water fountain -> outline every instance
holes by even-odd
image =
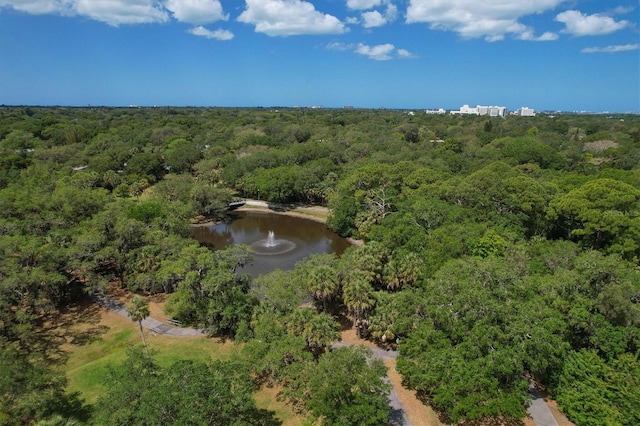
[[[327,229],[324,224],[306,219],[283,215],[249,211],[239,211],[234,213],[230,220],[209,226],[195,227],[191,229],[192,234],[198,241],[214,250],[222,249],[235,244],[242,244],[250,246],[254,255],[254,262],[244,266],[240,272],[249,274],[255,277],[261,274],[268,273],[276,269],[291,270],[299,260],[316,253],[332,253],[339,255],[350,246],[349,242]]]
[[[266,247],[270,247],[269,248],[276,246],[275,238],[275,234],[274,231],[270,230],[268,233],[268,239],[267,237]]]
[[[254,254],[259,255],[278,255],[286,253],[295,249],[296,245],[294,242],[284,239],[276,239],[274,231],[270,230],[266,239],[264,239],[254,242],[251,246]]]

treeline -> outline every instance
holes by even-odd
[[[333,424],[378,424],[386,411],[380,366],[367,364],[366,355],[327,349],[339,330],[333,318],[346,316],[361,336],[399,349],[398,369],[405,381],[447,421],[524,417],[529,379],[543,384],[565,412],[578,425],[640,424],[640,122],[637,116],[594,116],[572,115],[497,118],[429,115],[382,110],[230,109],[166,108],[140,109],[0,108],[0,335],[7,373],[1,394],[18,388],[0,403],[0,413],[19,425],[65,412],[86,420],[76,395],[63,398],[64,378],[27,380],[13,371],[49,371],[39,344],[41,325],[72,300],[115,283],[138,293],[170,293],[166,308],[178,319],[241,342],[249,370],[259,385],[278,384],[294,407]],[[213,253],[190,238],[187,225],[198,217],[218,218],[233,197],[257,197],[275,202],[318,203],[332,208],[328,225],[340,234],[365,240],[339,258],[313,255],[291,271],[277,271],[254,280],[236,274],[237,267],[251,260],[244,246]],[[364,360],[335,380],[328,372],[350,357]],[[342,406],[331,405],[338,388],[352,380]],[[27,403],[44,388],[51,389],[48,405]],[[241,367],[229,364],[219,369],[239,372]],[[262,416],[249,402],[246,413]],[[311,297],[315,309],[299,307]]]

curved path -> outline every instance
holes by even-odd
[[[238,210],[259,209],[265,209],[277,212],[286,212],[290,214],[303,216],[310,219],[325,221],[321,218],[326,218],[329,212],[328,208],[320,206],[311,206],[278,204],[252,199],[244,199],[246,207],[242,207]],[[559,426],[559,425],[537,387],[532,383],[529,389],[531,400],[526,410],[536,426]],[[390,421],[391,425],[403,425],[407,426],[411,425],[394,389],[392,391],[389,398],[393,411]],[[397,358],[397,351],[386,350],[379,348],[371,348],[373,352],[374,357],[384,360]],[[337,342],[331,346],[336,347],[347,346],[347,344],[341,342]]]
[[[325,223],[329,213],[329,209],[323,206],[307,205],[270,203],[263,201],[252,199],[244,199],[244,206],[237,209],[238,211],[255,210],[255,209],[264,210],[274,213],[301,217],[307,219],[319,222]]]
[[[202,336],[203,331],[198,329],[186,327],[175,327],[168,325],[150,317],[146,317],[142,322],[142,326],[158,334],[176,337]],[[104,294],[95,294],[93,297],[98,304],[112,311],[125,318],[129,318],[125,304],[111,297]]]
[[[388,397],[388,400],[391,410],[389,417],[389,425],[396,426],[412,426],[412,425],[401,402],[395,389],[393,386]],[[397,351],[384,349],[376,347],[374,348],[366,347],[371,350],[373,357],[383,361],[390,359],[396,359],[398,354]],[[336,348],[350,346],[350,344],[340,342],[336,342],[330,346]],[[390,383],[389,377],[385,377],[385,382]]]
[[[146,328],[156,333],[176,337],[201,336],[204,332],[198,329],[186,327],[175,327],[168,325],[150,317],[146,317],[141,324]],[[391,411],[389,418],[389,424],[393,426],[413,426],[408,418],[401,402],[393,387],[388,398]],[[100,293],[93,296],[94,300],[100,305],[112,311],[125,318],[129,318],[125,304],[109,296]],[[397,351],[389,351],[378,348],[372,348],[374,357],[378,358],[384,361],[386,359],[395,359],[397,356]],[[337,341],[332,347],[341,347],[348,345]]]
[[[529,415],[536,426],[558,426],[558,423],[538,390],[532,385],[529,390],[532,400],[527,409]],[[150,317],[146,317],[141,324],[146,328],[158,334],[177,337],[203,336],[203,330],[186,327],[175,327],[168,325]],[[394,388],[392,388],[388,398],[391,411],[389,418],[389,424],[393,426],[413,426],[409,420],[402,404]],[[94,300],[100,305],[112,311],[125,318],[129,318],[125,304],[111,297],[104,294],[98,293],[93,296]],[[371,348],[374,357],[383,361],[397,358],[398,352],[393,350],[387,350],[380,348]],[[336,342],[331,347],[342,347],[349,345],[342,342]]]

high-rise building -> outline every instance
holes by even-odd
[[[507,113],[507,108],[502,106],[486,106],[478,105],[475,107],[469,107],[469,105],[464,105],[458,110],[449,112],[452,114],[461,114],[478,115],[482,116],[484,115],[488,115],[492,117],[505,117]]]
[[[516,111],[516,115],[522,116],[526,116],[531,117],[536,115],[535,110],[527,107],[521,107]]]

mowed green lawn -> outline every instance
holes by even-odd
[[[104,384],[108,371],[109,365],[117,365],[124,361],[129,347],[142,344],[138,324],[94,304],[86,304],[73,309],[72,313],[65,316],[60,327],[56,330],[58,335],[63,336],[67,342],[62,347],[67,359],[64,365],[68,381],[68,392],[79,392],[87,403],[94,403],[104,391]],[[167,366],[178,360],[191,359],[204,361],[232,359],[238,355],[240,347],[229,341],[224,342],[204,336],[181,338],[158,335],[145,329],[145,337],[156,361],[162,366]],[[276,393],[272,388],[256,392],[255,397],[259,407],[275,411],[277,416],[285,426],[294,426],[303,424],[305,419],[297,415],[285,404],[275,400]]]

